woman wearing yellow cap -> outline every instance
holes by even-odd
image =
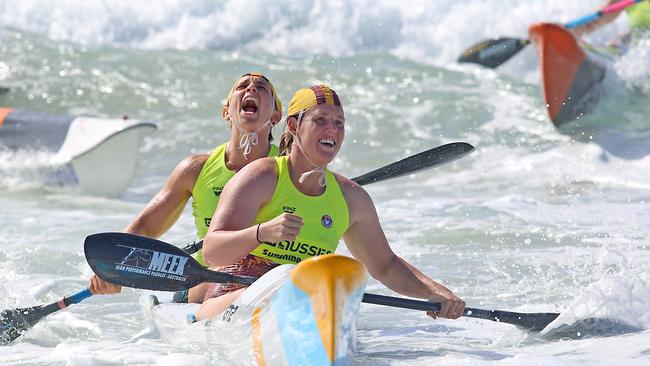
[[[394,253],[390,247],[381,226],[372,200],[362,187],[350,180],[328,170],[327,166],[336,156],[344,140],[345,118],[341,103],[336,93],[325,85],[318,85],[307,89],[302,89],[294,94],[289,109],[285,131],[280,144],[282,156],[257,160],[244,168],[226,185],[204,242],[204,257],[207,263],[222,272],[258,276],[279,264],[297,263],[306,258],[335,251],[339,241],[342,237],[352,255],[364,263],[371,275],[393,290],[408,296],[423,298],[443,303],[439,314],[428,314],[434,317],[458,318],[463,312],[465,303],[446,288],[428,277]],[[197,319],[207,319],[223,311],[243,290],[240,285],[224,284],[203,284],[190,292],[206,293],[203,304],[196,314]]]
[[[205,236],[222,190],[225,185],[242,167],[259,158],[278,155],[278,148],[271,143],[271,128],[280,120],[282,112],[281,103],[271,83],[264,75],[257,73],[247,73],[237,80],[230,91],[221,114],[231,127],[231,135],[229,141],[219,146],[211,153],[192,155],[178,164],[161,190],[144,208],[125,231],[131,233],[156,238],[162,235],[176,222],[189,198],[192,197],[192,206],[198,238]],[[109,284],[93,275],[89,288],[94,294],[108,294],[120,292],[120,287]],[[202,252],[198,252],[197,260],[203,264]]]

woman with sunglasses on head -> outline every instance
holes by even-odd
[[[232,129],[229,141],[220,145],[211,153],[191,155],[178,164],[159,193],[151,200],[125,230],[126,232],[154,238],[161,236],[177,221],[190,197],[192,198],[192,209],[199,238],[203,238],[207,231],[224,186],[242,167],[257,159],[278,154],[278,147],[272,144],[271,128],[281,119],[282,111],[281,103],[270,80],[260,73],[247,73],[237,80],[230,91],[222,111],[222,116]],[[93,275],[90,282],[90,291],[95,294],[111,294],[121,292],[121,287],[108,283]],[[174,300],[186,302],[186,294],[178,293]],[[201,250],[195,257],[201,264],[205,265]],[[202,300],[202,296],[197,299],[189,299],[196,301]]]

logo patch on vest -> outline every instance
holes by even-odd
[[[224,187],[213,187],[212,189],[214,194],[215,194],[216,197],[220,197],[220,195],[222,192]]]
[[[287,206],[283,206],[283,212],[292,214],[295,213],[296,209],[295,207]]]
[[[323,227],[327,228],[331,228],[332,226],[332,218],[328,215],[323,215],[321,219],[321,224],[322,222]]]
[[[206,227],[209,227],[211,222],[211,218],[206,218],[208,217],[204,218],[204,222]]]

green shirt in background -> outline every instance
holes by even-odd
[[[650,28],[650,1],[643,1],[626,9],[628,19],[628,23],[631,30],[635,30],[646,29]]]
[[[197,179],[192,192],[192,211],[197,231],[197,237],[203,239],[206,234],[215,211],[222,191],[226,183],[234,176],[236,172],[229,169],[226,165],[225,155],[227,144],[226,142],[215,149],[205,163]],[[271,144],[268,157],[273,157],[278,155],[278,146]],[[206,266],[202,253],[202,249],[195,254],[195,258],[201,265]]]

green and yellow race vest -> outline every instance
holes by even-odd
[[[270,202],[262,207],[255,220],[256,224],[266,222],[286,212],[301,216],[304,224],[296,240],[273,243],[266,242],[258,246],[251,254],[281,264],[294,264],[311,257],[335,252],[339,242],[349,225],[349,213],[348,206],[337,180],[331,172],[327,171],[325,192],[319,196],[307,196],[296,189],[291,180],[288,169],[288,157],[275,157],[278,180],[275,192]]]
[[[627,15],[628,19],[628,24],[631,30],[639,29],[637,30],[650,28],[650,1],[642,1],[635,5],[626,8]]]
[[[206,234],[219,200],[220,195],[226,183],[237,173],[227,168],[226,164],[225,155],[227,143],[225,143],[216,148],[205,163],[201,171],[193,188],[192,195],[192,211],[194,218],[198,238],[204,238]],[[196,261],[206,267],[201,250],[195,254]],[[278,147],[272,144],[268,156],[278,156]]]

